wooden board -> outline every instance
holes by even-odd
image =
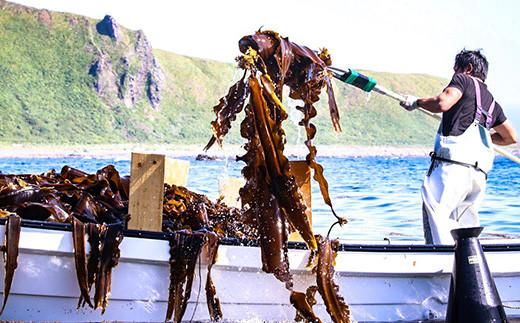
[[[188,181],[189,165],[190,165],[189,161],[177,159],[174,159],[166,157],[165,160],[165,167],[164,182],[171,185],[181,186],[186,187]]]
[[[165,159],[164,155],[150,154],[132,153],[131,162],[131,173],[129,203],[129,208],[130,220],[128,224],[128,229],[152,231],[162,231],[162,219],[164,191]]]

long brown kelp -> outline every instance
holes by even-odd
[[[236,119],[236,114],[242,110],[248,91],[241,91],[243,95],[237,96],[235,89],[249,87],[249,102],[245,110],[245,118],[241,126],[241,135],[249,141],[245,146],[246,154],[241,158],[246,164],[243,173],[247,182],[240,195],[247,209],[255,185],[258,186],[260,180],[266,182],[290,225],[299,232],[312,250],[317,248],[308,219],[305,215],[305,207],[301,202],[301,198],[290,172],[287,158],[283,154],[285,139],[282,122],[287,119],[287,114],[281,101],[283,96],[283,85],[288,86],[290,90],[289,97],[303,100],[304,105],[297,108],[304,114],[300,124],[305,128],[307,135],[306,145],[310,150],[305,160],[314,171],[314,178],[318,182],[324,199],[340,222],[345,223],[344,219],[337,217],[333,209],[328,191],[328,184],[323,174],[323,167],[316,162],[316,148],[312,143],[317,128],[309,121],[317,114],[314,103],[318,101],[322,88],[327,87],[329,108],[334,129],[340,131],[339,113],[335,100],[327,67],[331,60],[327,50],[323,50],[318,54],[306,47],[294,43],[272,31],[260,31],[252,35],[243,37],[239,43],[240,50],[244,55],[238,58],[239,66],[249,73],[249,80],[245,80],[246,74],[236,83],[214,109],[217,117],[212,123],[214,135],[206,147],[207,150],[215,141],[220,143],[229,130],[231,121]],[[249,171],[250,167],[262,167],[266,170],[262,172]]]
[[[303,114],[303,118],[300,123],[306,129],[307,137],[305,143],[309,149],[309,153],[306,158],[309,165],[314,171],[314,178],[319,184],[324,200],[331,208],[335,215],[328,191],[328,184],[323,174],[323,168],[316,161],[316,148],[312,142],[316,132],[316,128],[310,121],[317,113],[314,104],[318,101],[321,90],[326,87],[330,114],[334,130],[341,131],[339,111],[335,99],[331,82],[331,76],[327,69],[331,62],[330,53],[325,49],[318,53],[306,47],[294,43],[272,31],[259,31],[253,35],[245,36],[239,41],[239,50],[246,55],[239,59],[239,66],[250,72],[255,77],[258,73],[258,78],[261,82],[265,98],[276,106],[281,106],[284,85],[290,89],[289,96],[294,99],[301,99],[305,105],[297,107]],[[214,136],[205,149],[210,147],[215,137],[220,143],[230,127],[230,122],[236,118],[236,113],[221,113],[225,111],[235,111],[240,112],[245,101],[243,97],[231,96],[231,92],[214,108],[218,118],[212,122]],[[231,87],[241,89],[244,85],[244,77]],[[279,115],[281,119],[275,121],[280,123],[287,118],[286,113]],[[230,106],[239,108],[234,109],[228,108]],[[270,111],[276,112],[274,108]]]
[[[87,304],[94,309],[101,308],[102,314],[106,309],[111,288],[111,276],[112,270],[118,263],[120,253],[119,246],[123,238],[122,231],[123,227],[119,224],[105,225],[107,224],[98,225],[90,223],[85,224],[74,218],[72,233],[77,277],[80,290],[80,295],[78,303],[78,308]],[[90,252],[87,257],[85,250],[85,238],[88,233],[90,248]],[[90,292],[93,285],[95,286],[94,303],[91,302],[90,296]]]
[[[193,277],[197,260],[207,262],[206,293],[208,310],[212,321],[219,321],[223,316],[221,307],[211,275],[211,270],[216,261],[219,243],[219,238],[230,236],[242,238],[251,234],[245,225],[239,223],[241,213],[236,209],[228,208],[219,202],[212,204],[206,196],[192,192],[182,187],[166,185],[165,190],[165,202],[163,206],[163,230],[167,232],[173,232],[174,236],[170,240],[170,284],[166,320],[172,319],[176,322],[182,320],[191,292]],[[205,258],[201,260],[201,254],[204,247],[206,251]]]
[[[322,321],[315,314],[312,308],[312,306],[316,304],[315,295],[317,288],[316,286],[312,286],[307,289],[306,293],[299,292],[293,291],[290,296],[290,303],[294,306],[296,310],[296,314],[295,321],[302,321],[314,323],[321,323]]]
[[[170,241],[170,282],[166,320],[172,320],[172,316],[174,322],[181,322],[183,316],[190,296],[196,261],[199,256],[204,240],[204,235],[199,233],[195,233],[188,231],[178,231]]]
[[[122,231],[124,227],[120,224],[112,224],[108,225],[104,224],[100,228],[100,247],[99,245],[100,253],[98,269],[96,274],[94,303],[96,308],[101,308],[103,314],[105,312],[108,302],[108,298],[111,288],[111,281],[112,269],[118,264],[120,253],[119,246],[124,237]]]
[[[318,256],[318,263],[315,269],[317,273],[317,284],[318,290],[324,301],[326,308],[332,319],[336,323],[350,323],[350,311],[348,306],[345,302],[343,298],[339,293],[339,286],[335,283],[333,278],[334,274],[334,264],[338,249],[339,243],[337,240],[330,240],[319,237]]]
[[[218,251],[219,243],[218,236],[212,232],[208,232],[205,236],[205,245],[207,249],[207,263],[208,261],[207,270],[206,284],[205,288],[209,314],[212,321],[218,321],[222,319],[223,315],[219,299],[216,294],[216,289],[211,276],[211,272],[212,268],[216,261]]]
[[[91,307],[94,307],[91,301],[89,293],[90,291],[90,286],[88,284],[88,279],[87,258],[85,242],[86,232],[84,224],[78,220],[74,218],[73,221],[72,233],[73,239],[73,250],[74,248],[76,274],[80,291],[80,297],[78,303],[78,309],[84,301],[87,304]]]
[[[173,320],[175,322],[181,322],[185,313],[192,289],[192,285],[197,261],[202,262],[207,262],[206,294],[208,310],[212,321],[218,321],[222,319],[223,315],[219,299],[216,294],[216,290],[211,275],[211,270],[215,262],[218,249],[218,236],[213,232],[202,230],[198,231],[182,230],[178,230],[170,240],[170,283],[168,297],[168,303],[166,316],[166,320]],[[202,259],[202,253],[204,246],[207,251]]]
[[[287,112],[282,102],[284,85],[290,89],[289,97],[303,101],[303,105],[296,108],[304,114],[299,124],[306,130],[307,138],[305,143],[309,150],[306,160],[314,172],[314,178],[319,184],[324,201],[328,204],[340,224],[346,223],[345,219],[340,217],[334,212],[328,190],[328,184],[323,174],[323,167],[316,162],[316,148],[312,143],[317,130],[310,120],[318,114],[314,105],[318,100],[322,89],[326,88],[330,113],[334,129],[340,132],[339,114],[332,87],[330,74],[327,67],[331,65],[331,57],[325,48],[318,53],[306,47],[294,43],[272,31],[258,31],[254,35],[244,36],[239,42],[239,48],[243,55],[237,58],[238,66],[246,71],[244,76],[230,88],[229,93],[213,108],[217,118],[212,122],[213,134],[205,149],[217,142],[221,144],[223,138],[228,132],[238,113],[244,109],[244,118],[241,124],[241,134],[247,141],[244,146],[246,153],[237,159],[246,162],[242,172],[247,184],[240,190],[244,215],[258,232],[264,272],[272,273],[291,290],[291,301],[302,318],[311,321],[317,321],[306,294],[293,290],[292,277],[289,269],[288,254],[288,234],[290,230],[298,231],[313,254],[319,249],[306,212],[306,207],[291,171],[287,157],[284,155],[285,135],[282,124],[287,118]],[[327,288],[318,288],[326,302],[333,320],[344,320],[343,312],[338,311],[337,298],[332,297]],[[318,253],[318,262],[324,266],[328,254],[321,249]],[[320,286],[328,279],[332,285],[332,277],[319,272]]]
[[[0,314],[2,314],[5,308],[9,295],[15,271],[17,267],[17,261],[19,249],[19,242],[21,226],[21,221],[20,217],[14,214],[12,214],[7,217],[5,233],[5,243],[2,248],[4,259],[5,268],[3,301],[1,311],[0,309]]]

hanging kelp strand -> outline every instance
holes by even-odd
[[[316,269],[318,290],[326,306],[327,311],[335,323],[350,323],[350,310],[343,298],[339,293],[339,286],[334,281],[334,265],[339,245],[339,241],[335,240],[331,240],[319,236],[318,259],[318,263]]]
[[[288,260],[288,235],[290,231],[297,231],[303,239],[314,256],[320,248],[314,235],[303,199],[290,168],[289,160],[283,152],[286,141],[283,123],[288,117],[287,110],[282,102],[284,85],[288,87],[291,98],[303,101],[303,105],[296,108],[302,112],[303,117],[299,124],[306,130],[307,136],[305,143],[309,150],[306,161],[314,173],[314,178],[319,184],[324,201],[328,204],[340,224],[347,221],[335,214],[328,191],[328,184],[323,174],[323,167],[315,161],[317,149],[312,142],[317,130],[310,120],[318,114],[314,104],[318,101],[322,89],[326,88],[332,124],[336,131],[340,131],[339,112],[336,104],[330,77],[327,67],[331,65],[330,55],[325,48],[319,53],[294,43],[272,31],[259,31],[252,35],[243,37],[239,42],[239,48],[243,55],[237,58],[238,64],[246,72],[241,80],[231,87],[228,93],[215,108],[216,118],[212,123],[214,135],[206,147],[207,150],[217,140],[220,144],[236,116],[235,111],[241,111],[241,106],[245,103],[244,118],[240,126],[241,136],[247,140],[244,146],[246,153],[236,159],[245,163],[242,173],[246,182],[240,193],[245,218],[258,233],[258,240],[261,248],[262,268],[265,272],[273,273],[276,278],[285,283],[287,289],[291,290],[291,302],[296,308],[300,318],[310,321],[319,321],[312,310],[314,292],[321,286],[326,296],[334,319],[345,314],[342,306],[338,305],[338,295],[330,293],[328,287],[333,286],[332,277],[322,270],[318,276],[321,282],[308,293],[293,291],[293,283]],[[319,268],[333,268],[331,263],[325,262],[323,256],[329,253],[321,251],[317,257],[322,259]],[[237,91],[244,85],[249,89]],[[328,285],[324,284],[329,279]],[[244,95],[233,95],[239,93]]]
[[[4,279],[4,284],[3,301],[0,314],[2,314],[6,306],[14,276],[18,263],[19,245],[21,226],[21,218],[15,214],[8,214],[5,229],[5,243],[2,247],[5,268]]]

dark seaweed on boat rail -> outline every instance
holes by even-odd
[[[78,308],[87,305],[94,308],[100,308],[103,314],[108,304],[108,297],[110,290],[112,269],[117,265],[120,254],[119,246],[123,239],[123,232],[129,219],[128,208],[129,176],[120,176],[114,166],[108,165],[92,175],[65,165],[59,174],[52,170],[41,175],[23,174],[0,174],[0,218],[8,218],[7,223],[20,223],[20,217],[28,223],[32,221],[72,225],[75,264],[80,293]],[[175,321],[181,320],[191,291],[191,281],[198,252],[187,258],[177,251],[180,245],[172,241],[178,241],[181,236],[189,240],[202,238],[202,244],[209,246],[208,274],[206,290],[208,307],[211,319],[217,320],[222,317],[219,300],[216,294],[217,290],[211,279],[211,268],[215,261],[220,239],[231,238],[257,240],[256,230],[242,220],[242,213],[239,209],[226,207],[220,200],[215,203],[203,195],[195,193],[183,187],[165,184],[165,191],[163,209],[163,233],[172,245],[172,268],[186,268],[182,271],[173,270],[171,276],[169,305],[167,319],[174,317]],[[6,233],[8,236],[4,250],[7,255],[5,283],[6,288],[4,301],[7,301],[10,283],[15,272],[20,226],[7,225]],[[85,238],[87,236],[91,252],[86,253]],[[94,289],[94,298],[91,302],[90,291]],[[175,292],[184,289],[184,293]]]

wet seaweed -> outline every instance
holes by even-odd
[[[5,268],[3,300],[2,307],[0,311],[0,315],[2,314],[6,306],[15,272],[18,264],[19,243],[21,226],[21,218],[15,214],[10,214],[7,218],[5,228],[5,243],[2,247]]]
[[[236,107],[244,105],[245,97],[250,98],[244,109],[244,118],[240,126],[241,136],[246,139],[244,155],[236,158],[245,163],[242,172],[246,182],[240,193],[244,213],[258,232],[263,268],[266,273],[273,273],[291,292],[291,301],[303,320],[317,321],[305,293],[294,291],[288,260],[288,235],[290,231],[297,231],[306,243],[312,255],[318,254],[318,289],[324,298],[332,318],[336,321],[348,321],[337,293],[331,293],[328,287],[333,286],[332,277],[325,272],[323,268],[334,268],[327,260],[328,255],[323,246],[319,247],[311,226],[302,197],[290,168],[288,158],[284,155],[285,135],[283,123],[288,117],[286,109],[282,102],[284,86],[289,88],[289,97],[304,102],[296,108],[304,114],[299,124],[305,128],[307,138],[305,144],[309,151],[305,160],[314,173],[313,178],[318,182],[324,202],[329,205],[333,214],[340,225],[348,222],[334,211],[322,167],[316,160],[317,148],[312,144],[317,130],[310,120],[318,114],[314,104],[319,100],[322,89],[326,88],[332,125],[336,131],[341,131],[339,111],[335,100],[330,73],[327,68],[331,63],[331,56],[325,48],[318,52],[292,42],[273,31],[258,31],[252,35],[245,36],[238,42],[242,55],[237,58],[238,66],[246,72],[241,80],[236,83],[214,109],[217,118],[211,123],[214,134],[205,149],[209,149],[214,142],[221,143],[237,115],[225,111],[237,111]],[[230,95],[247,82],[249,92],[242,91],[242,96]]]

